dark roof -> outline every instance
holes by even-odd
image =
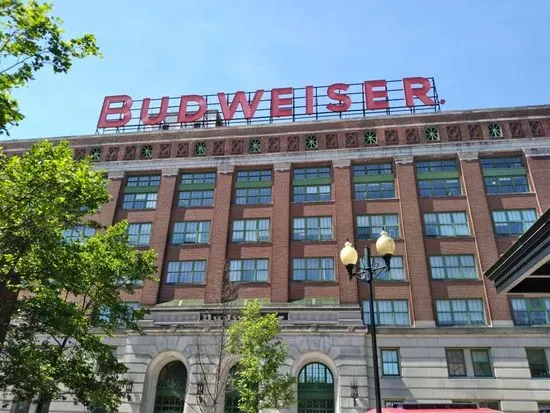
[[[485,273],[486,277],[494,282],[498,293],[550,293],[550,209],[549,209],[500,257]]]

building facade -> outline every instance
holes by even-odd
[[[138,248],[151,247],[157,251],[160,283],[147,282],[125,301],[152,309],[143,323],[146,336],[121,333],[110,342],[127,365],[133,385],[129,399],[121,407],[121,412],[176,411],[183,400],[185,413],[196,410],[198,386],[195,337],[206,337],[222,293],[224,273],[236,287],[238,303],[254,298],[260,299],[265,310],[279,314],[289,352],[285,370],[298,378],[297,405],[282,412],[363,412],[374,405],[374,384],[369,331],[367,285],[350,279],[337,255],[348,238],[359,251],[374,244],[383,227],[396,239],[396,252],[391,271],[380,274],[374,286],[377,315],[382,399],[384,403],[472,401],[510,413],[534,413],[550,405],[550,295],[497,295],[493,284],[482,275],[550,205],[550,106],[529,107],[330,120],[284,124],[149,131],[68,138],[78,159],[91,154],[98,167],[107,170],[112,200],[93,218],[105,226],[127,218],[131,243]],[[69,401],[51,405],[56,412],[85,412]],[[33,141],[8,141],[4,146],[8,152],[20,152]],[[164,397],[163,387],[170,378],[179,383],[179,393]],[[225,411],[235,411],[233,400],[226,399]]]

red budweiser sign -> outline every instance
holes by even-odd
[[[154,125],[178,124],[182,126],[196,123],[204,119],[207,112],[215,111],[223,125],[239,120],[243,123],[253,123],[256,119],[272,122],[280,119],[319,118],[361,113],[365,115],[369,112],[414,111],[417,107],[428,108],[440,107],[433,78],[419,77],[408,77],[398,81],[372,80],[354,84],[336,83],[326,86],[306,86],[302,88],[283,87],[269,90],[259,89],[253,92],[238,91],[231,94],[221,92],[214,95],[184,95],[178,98],[163,97],[158,99],[146,98],[140,101],[134,101],[129,95],[118,95],[105,97],[97,125],[98,129],[122,128],[129,127],[137,128]]]

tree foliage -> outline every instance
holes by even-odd
[[[295,402],[293,388],[295,380],[291,375],[279,373],[280,368],[287,357],[287,351],[284,344],[278,336],[280,332],[279,320],[275,314],[262,314],[259,301],[255,300],[246,304],[240,319],[233,323],[229,329],[228,348],[229,352],[239,357],[239,363],[234,383],[235,389],[239,394],[239,409],[245,413],[257,413],[263,409],[276,409],[289,406]]]
[[[10,391],[17,399],[39,401],[46,405],[52,400],[70,396],[87,406],[102,404],[107,412],[116,412],[124,390],[126,367],[115,358],[110,347],[101,341],[104,336],[113,334],[121,327],[139,331],[137,322],[143,315],[143,310],[135,310],[121,301],[120,291],[132,293],[137,283],[152,278],[156,271],[154,251],[138,251],[128,245],[127,223],[123,221],[89,238],[71,242],[64,238],[63,231],[83,222],[85,216],[95,213],[109,198],[103,171],[94,170],[89,160],[75,161],[67,142],[56,145],[42,141],[23,154],[9,157],[0,152],[0,292],[1,328],[3,348],[0,354],[0,389]]]
[[[79,37],[68,39],[63,38],[62,20],[51,16],[52,5],[48,3],[41,3],[35,0],[0,0],[0,133],[8,132],[8,125],[15,125],[25,117],[20,112],[17,100],[12,95],[14,89],[25,86],[28,82],[34,79],[36,73],[45,66],[50,66],[55,73],[65,73],[70,69],[73,59],[79,59],[91,55],[100,56],[95,37],[91,34],[85,34]]]

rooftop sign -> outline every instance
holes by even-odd
[[[214,95],[185,95],[173,98],[167,96],[156,99],[147,98],[135,101],[128,95],[106,96],[104,100],[97,126],[97,132],[127,132],[236,125],[241,124],[259,124],[332,118],[345,118],[363,116],[373,114],[413,113],[419,111],[439,111],[443,100],[439,100],[433,78],[419,77],[409,77],[398,80],[372,80],[354,84],[336,83],[326,86],[306,86],[302,88],[283,87],[269,90],[259,89],[253,92],[218,93]]]

